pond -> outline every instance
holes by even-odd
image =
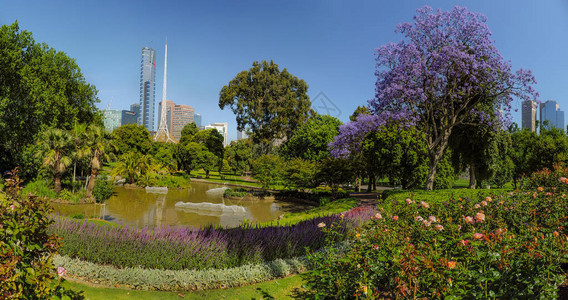
[[[265,222],[275,220],[281,215],[287,212],[298,212],[312,207],[296,203],[290,203],[276,200],[272,197],[262,199],[258,198],[243,198],[242,200],[224,199],[223,193],[226,186],[219,184],[213,184],[197,182],[192,182],[190,189],[169,189],[166,193],[148,192],[144,189],[135,189],[120,187],[116,187],[113,195],[104,205],[86,204],[73,205],[69,204],[53,204],[55,213],[67,216],[81,214],[86,217],[94,217],[117,223],[125,223],[133,226],[142,227],[147,226],[151,227],[167,225],[176,226],[196,226],[219,225],[226,227],[232,227],[240,225],[245,219],[254,222]],[[186,204],[176,206],[179,201]]]

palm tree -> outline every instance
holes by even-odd
[[[129,184],[133,184],[141,172],[142,167],[140,163],[141,159],[140,160],[141,155],[135,152],[128,152],[120,156],[116,165],[112,172],[112,176],[120,176],[127,177],[127,181]]]
[[[104,160],[108,160],[109,156],[108,154],[114,146],[111,142],[111,135],[102,127],[94,125],[90,125],[87,129],[85,135],[86,137],[85,144],[88,150],[85,154],[90,157],[91,163],[91,172],[86,192],[86,197],[90,197],[94,188],[95,181]]]
[[[75,122],[74,128],[72,129],[74,149],[72,156],[74,162],[73,171],[73,193],[75,192],[76,170],[77,161],[85,156],[89,149],[85,145],[86,138],[85,134],[87,129],[87,123],[79,123]]]
[[[45,131],[40,137],[38,143],[40,150],[37,155],[43,158],[43,165],[48,167],[51,172],[52,172],[55,186],[55,191],[59,196],[61,189],[61,178],[66,169],[71,163],[71,159],[68,155],[72,152],[72,143],[73,145],[72,137],[69,132],[59,129],[53,128]]]

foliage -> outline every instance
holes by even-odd
[[[40,179],[27,183],[22,190],[22,196],[33,195],[44,198],[56,199],[58,197],[54,190],[51,187],[50,182],[44,179]]]
[[[219,158],[212,153],[208,151],[206,147],[202,144],[199,144],[195,142],[189,142],[186,144],[178,144],[174,156],[177,162],[179,168],[184,171],[189,175],[192,170],[202,169],[206,169],[207,177],[209,172],[213,170],[219,166]]]
[[[229,197],[245,197],[249,195],[252,195],[252,192],[249,190],[242,188],[234,188],[236,189],[226,188],[223,195],[224,198]]]
[[[302,158],[302,159],[314,162],[319,161],[330,156],[328,145],[339,132],[339,126],[343,124],[337,118],[327,115],[317,115],[309,119],[303,124],[299,126],[290,140],[289,140],[282,146],[280,151],[288,158]]]
[[[557,192],[555,193],[564,192],[568,192],[568,187],[566,184],[568,180],[565,179],[568,177],[568,167],[566,167],[562,164],[554,164],[553,169],[544,168],[533,173],[528,176],[521,177],[521,183],[520,188],[527,190],[545,189],[548,191]]]
[[[564,194],[532,190],[527,196],[525,192],[477,198],[448,198],[442,203],[425,202],[410,198],[400,201],[388,199],[373,220],[356,231],[349,233],[350,242],[344,251],[338,251],[334,238],[342,236],[328,235],[329,252],[312,254],[307,257],[314,270],[305,276],[309,289],[303,298],[348,298],[355,297],[433,299],[527,298],[555,299],[559,284],[564,280],[564,271],[559,267],[566,259],[567,240],[566,219],[568,212]]]
[[[180,141],[178,142],[184,144],[190,141],[193,136],[200,130],[194,122],[186,124],[183,128],[182,128]]]
[[[50,233],[62,237],[64,242],[60,254],[100,264],[106,264],[121,268],[134,267],[141,267],[149,269],[176,270],[192,269],[201,270],[212,268],[226,268],[239,266],[251,263],[259,263],[280,258],[285,259],[305,254],[306,248],[319,249],[325,239],[317,224],[324,222],[329,224],[340,219],[336,214],[304,221],[291,226],[261,227],[246,225],[235,228],[203,228],[185,227],[131,228],[126,225],[119,227],[102,226],[92,222],[58,218],[50,228]],[[346,214],[345,218],[350,228],[361,219],[371,215],[365,211],[358,211],[351,214]]]
[[[102,178],[98,178],[94,185],[93,194],[97,203],[103,203],[110,198],[113,194],[114,187],[112,181],[103,179]]]
[[[202,168],[210,171],[214,169],[221,171],[222,165],[222,160],[224,156],[224,145],[223,147],[224,138],[216,129],[212,128],[212,129],[203,130],[198,132],[192,137],[191,141],[203,145],[208,150],[202,153],[203,157]],[[211,153],[218,158],[213,158],[207,153]]]
[[[285,168],[283,176],[283,182],[285,186],[289,188],[293,188],[302,190],[315,187],[318,185],[317,181],[315,177],[317,173],[317,163],[302,159],[303,158],[294,158],[285,163]]]
[[[155,159],[157,163],[161,164],[163,166],[171,173],[175,172],[177,169],[177,165],[174,156],[176,145],[172,143],[153,143],[150,153]]]
[[[432,190],[437,165],[446,149],[450,135],[455,126],[470,120],[471,114],[480,114],[481,123],[486,121],[481,107],[494,107],[492,111],[499,114],[496,120],[502,120],[501,110],[508,114],[513,96],[523,99],[536,98],[537,94],[531,86],[535,81],[530,71],[519,70],[515,74],[511,70],[511,64],[504,61],[494,44],[484,16],[469,11],[465,8],[456,7],[450,11],[433,11],[429,6],[418,10],[413,23],[405,23],[398,26],[398,31],[404,35],[405,40],[385,45],[377,49],[377,78],[375,99],[369,102],[370,110],[377,115],[386,112],[395,113],[406,119],[413,119],[424,133],[429,157],[429,170],[425,189]]]
[[[90,159],[90,168],[91,170],[88,184],[86,190],[86,197],[91,197],[97,177],[104,161],[109,161],[110,159],[109,153],[113,150],[116,149],[112,143],[112,136],[101,126],[89,125],[85,133],[85,140],[84,142],[87,150],[84,155]]]
[[[511,133],[512,145],[510,156],[514,164],[513,178],[516,180],[524,175],[530,174],[544,168],[553,169],[555,163],[568,163],[568,139],[563,131],[554,128],[549,130],[541,129],[540,135],[526,130]]]
[[[352,122],[356,121],[359,115],[370,115],[371,113],[368,107],[366,106],[358,106],[351,116],[349,118]]]
[[[318,163],[318,171],[316,177],[320,182],[326,184],[334,190],[338,190],[340,185],[352,182],[355,176],[355,170],[353,164],[349,160],[340,158],[328,158]]]
[[[152,140],[149,131],[142,125],[132,124],[129,124],[118,127],[112,132],[113,138],[113,142],[117,150],[117,154],[121,155],[125,154],[129,152],[134,152],[142,154],[147,154],[152,148]]]
[[[36,155],[39,157],[43,158],[43,164],[48,170],[52,174],[55,188],[55,192],[59,195],[61,188],[61,178],[66,169],[71,163],[70,153],[73,145],[72,136],[66,131],[59,129],[52,128],[42,133],[38,138],[38,145],[39,151]]]
[[[257,179],[264,189],[267,189],[281,181],[283,174],[284,165],[284,161],[278,156],[273,154],[266,154],[252,161],[252,165],[255,179]]]
[[[0,82],[0,170],[6,170],[12,168],[16,165],[23,165],[22,150],[31,145],[38,134],[51,127],[69,130],[76,121],[90,123],[102,123],[101,115],[95,105],[99,101],[96,96],[96,88],[86,82],[75,60],[69,57],[63,52],[55,50],[44,43],[35,42],[30,31],[21,30],[16,22],[11,25],[4,25],[0,27]],[[32,173],[38,170],[36,169],[26,171]],[[35,174],[30,174],[27,178],[33,178]]]
[[[163,175],[159,176],[154,184],[154,186],[162,187],[175,188],[188,188],[191,186],[190,183],[190,179],[189,175],[185,174],[181,174],[167,175]]]
[[[251,170],[252,148],[252,142],[248,139],[239,139],[241,140],[232,141],[225,149],[225,158],[229,165],[231,170],[235,175],[244,173]]]
[[[74,193],[73,192],[66,189],[63,189],[58,197],[62,200],[67,201],[67,202],[76,204],[78,203],[85,198],[86,195],[84,190],[80,190]]]
[[[153,162],[153,158],[149,155],[142,155],[136,152],[129,152],[120,156],[117,163],[111,173],[113,177],[118,176],[126,177],[127,183],[132,184],[136,182],[140,176],[147,174],[156,169],[157,167]]]
[[[251,69],[241,72],[225,86],[220,90],[219,106],[222,110],[229,105],[236,116],[239,131],[247,130],[255,144],[267,144],[276,139],[290,139],[298,126],[303,123],[313,112],[310,107],[311,103],[307,94],[308,87],[305,81],[294,76],[285,69],[281,71],[276,63],[264,61],[260,62],[255,61]]]
[[[21,182],[15,169],[11,174],[11,178],[6,180],[6,198],[0,198],[0,266],[0,294],[3,299],[46,299],[65,296],[77,299],[82,299],[81,295],[66,290],[61,287],[61,279],[55,280],[57,272],[52,262],[52,257],[60,246],[60,241],[54,236],[48,234],[48,227],[53,222],[49,219],[50,207],[47,199],[30,196],[21,196],[20,189]]]

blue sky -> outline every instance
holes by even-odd
[[[505,59],[511,61],[514,69],[523,68],[532,70],[539,82],[535,87],[543,101],[551,99],[558,101],[562,109],[568,111],[568,0],[536,1],[513,0],[493,1],[277,1],[27,1],[0,0],[0,24],[11,24],[17,19],[21,28],[32,32],[36,41],[42,42],[75,58],[88,82],[94,84],[99,91],[99,108],[126,109],[139,99],[140,50],[145,45],[157,50],[156,104],[162,97],[164,42],[168,36],[168,99],[193,106],[203,117],[203,123],[229,122],[229,140],[236,138],[236,120],[230,109],[220,110],[218,106],[219,91],[239,72],[250,68],[254,60],[272,60],[309,84],[309,97],[321,104],[317,95],[323,92],[338,110],[330,112],[345,123],[354,109],[374,96],[375,78],[374,49],[386,43],[399,41],[402,37],[394,32],[396,24],[411,21],[416,9],[425,5],[448,10],[457,4],[486,15],[497,47]],[[520,112],[513,113],[515,122],[520,123]]]

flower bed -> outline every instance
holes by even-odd
[[[554,298],[566,274],[559,266],[567,260],[568,250],[568,199],[563,193],[541,187],[529,192],[513,192],[503,195],[454,199],[450,198],[443,202],[411,199],[386,199],[385,204],[371,222],[348,234],[352,241],[347,252],[334,251],[335,235],[328,235],[329,252],[315,253],[308,256],[314,270],[306,275],[309,290],[302,296],[309,298],[341,297],[400,298],[425,298],[468,299],[491,298],[509,299],[516,298]]]
[[[342,220],[339,215],[311,219],[291,226],[256,227],[249,225],[229,229],[219,228],[163,227],[155,229],[145,228],[141,230],[127,226],[116,227],[104,226],[87,221],[80,221],[64,218],[56,218],[55,223],[50,226],[50,233],[63,238],[63,245],[59,252],[60,254],[99,264],[111,265],[119,268],[128,267],[137,267],[167,270],[182,270],[186,269],[201,270],[212,268],[230,268],[252,263],[259,263],[305,255],[306,248],[319,249],[324,245],[325,235],[317,225],[322,222],[329,224]],[[344,225],[339,230],[344,233],[362,220],[367,220],[372,213],[371,209],[354,209],[345,214]]]

